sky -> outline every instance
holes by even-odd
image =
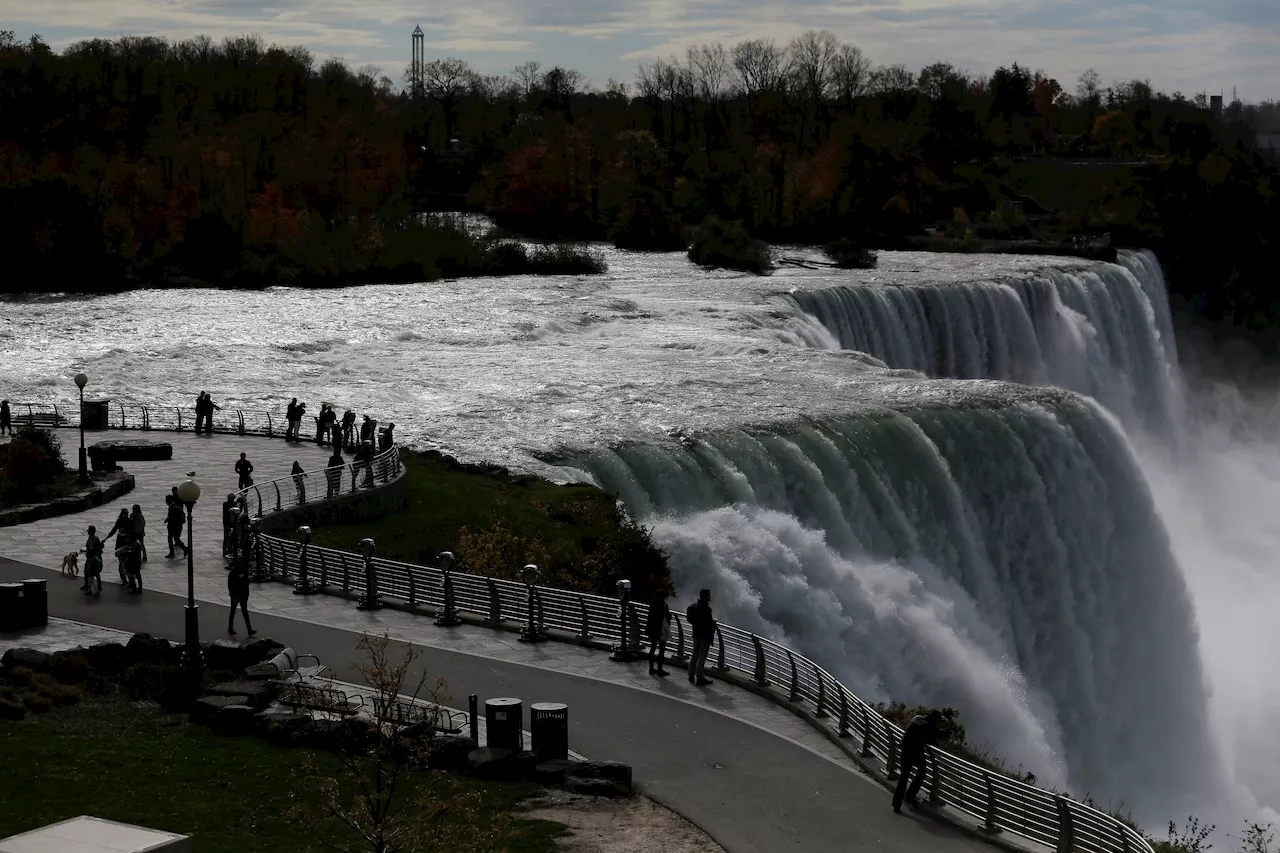
[[[37,33],[57,49],[84,38],[147,35],[178,39],[200,34],[220,38],[255,33],[269,43],[307,46],[318,58],[341,57],[357,68],[372,63],[398,83],[410,58],[410,34],[415,24],[424,28],[427,57],[462,57],[483,74],[500,74],[529,59],[577,69],[601,87],[611,78],[630,83],[639,64],[685,51],[692,44],[771,38],[781,43],[809,29],[826,29],[860,48],[877,64],[902,63],[915,70],[940,59],[977,74],[1014,62],[1046,71],[1071,91],[1082,70],[1096,68],[1106,83],[1147,78],[1157,90],[1237,94],[1247,102],[1280,98],[1280,0],[791,0],[492,0],[447,4],[389,0],[0,0],[0,29],[14,29],[22,39]]]

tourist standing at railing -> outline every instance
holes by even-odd
[[[11,420],[11,413],[8,399],[0,401],[0,435],[6,434],[13,435]]]
[[[394,443],[394,434],[395,423],[390,423],[380,431],[380,440],[379,449],[382,451],[388,450]]]
[[[237,499],[235,493],[228,493],[227,497],[222,506],[223,539],[222,552],[224,557],[232,556],[234,551],[233,537],[235,516],[233,510],[238,508]]]
[[[238,488],[242,490],[252,486],[253,482],[251,477],[254,467],[247,457],[246,453],[242,452],[239,459],[235,464],[234,469],[238,476]]]
[[[298,461],[295,459],[291,472],[297,491],[297,501],[300,505],[306,503],[305,490],[305,472]]]
[[[649,675],[666,676],[670,674],[662,666],[665,658],[666,644],[670,634],[671,622],[671,613],[666,601],[667,594],[665,590],[654,591],[649,607],[646,623],[646,634],[649,644]]]
[[[692,658],[689,667],[689,682],[702,686],[714,683],[705,676],[705,665],[715,634],[715,622],[710,604],[711,594],[710,589],[701,589],[698,600],[687,609],[686,615],[689,622],[693,639]]]
[[[935,744],[938,739],[942,715],[938,710],[931,710],[927,715],[916,715],[905,730],[901,743],[900,776],[892,800],[893,812],[900,813],[903,800],[914,807],[917,805],[916,799],[925,776],[927,747]]]
[[[141,562],[147,562],[147,554],[145,544],[145,531],[146,523],[140,505],[136,504],[132,506],[132,511],[130,518],[134,537],[139,544],[141,549]]]
[[[337,416],[331,405],[327,404],[322,404],[321,412],[317,419],[316,444],[323,445],[330,436],[332,425],[336,420]]]
[[[325,473],[327,485],[327,492],[326,499],[330,499],[338,495],[341,489],[341,482],[345,461],[341,453],[340,443],[335,441],[332,455],[328,461]]]
[[[355,489],[359,471],[363,468],[366,474],[366,487],[372,487],[374,483],[372,464],[375,452],[371,441],[363,441],[357,449],[352,464],[352,488]]]
[[[375,437],[376,421],[372,419],[369,415],[365,415],[362,422],[360,434],[360,441],[372,443]]]
[[[354,448],[355,440],[355,432],[354,427],[356,419],[356,415],[351,409],[347,409],[344,414],[341,420],[342,438],[342,445],[347,448]]]
[[[297,413],[298,407],[298,402],[295,396],[287,406],[286,413],[287,426],[285,439],[288,441],[295,440],[295,430],[300,423],[300,417]]]
[[[175,558],[175,548],[180,548],[185,556],[188,550],[182,539],[182,532],[185,525],[185,517],[181,501],[172,494],[165,497],[168,507],[166,518],[166,525],[169,550],[167,554],[168,558]]]
[[[205,414],[204,400],[205,396],[203,391],[198,394],[194,404],[195,419],[194,432],[198,435],[202,430]]]
[[[213,412],[222,408],[213,402],[208,392],[204,392],[205,406],[205,431],[208,435],[213,433],[212,420]]]

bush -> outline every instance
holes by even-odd
[[[20,697],[23,706],[32,713],[45,713],[52,709],[53,704],[50,699],[35,693],[23,693]]]
[[[25,718],[26,710],[21,700],[11,694],[9,695],[0,695],[0,720],[19,721]]]
[[[625,201],[609,234],[609,238],[618,248],[636,251],[653,251],[660,252],[685,250],[689,244],[679,219],[657,192],[643,187]]]
[[[168,711],[186,711],[199,695],[201,690],[199,680],[194,678],[181,666],[140,663],[130,668],[124,676],[124,688],[133,699],[156,701]]]
[[[876,267],[878,260],[877,253],[866,248],[854,239],[846,237],[824,246],[824,251],[841,269],[871,269]]]
[[[536,247],[528,255],[529,273],[541,275],[576,275],[601,274],[607,271],[607,263],[597,254],[569,244],[558,243],[553,245]]]
[[[63,685],[79,685],[88,681],[94,669],[83,656],[76,654],[61,654],[53,657],[51,670],[54,678]]]
[[[739,222],[727,222],[711,215],[695,231],[688,252],[689,259],[700,266],[743,270],[762,275],[772,269],[772,262],[768,246],[761,241],[752,239],[746,228]]]
[[[25,666],[19,666],[9,669],[4,673],[4,677],[7,682],[14,687],[19,688],[30,686],[33,682],[35,678],[35,673],[29,668]]]
[[[0,447],[0,469],[12,498],[20,500],[38,498],[44,489],[52,485],[65,470],[60,441],[52,432],[30,427],[23,427],[8,444]]]

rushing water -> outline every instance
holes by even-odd
[[[0,341],[9,400],[68,403],[76,370],[89,372],[91,395],[185,405],[205,388],[223,405],[280,410],[291,395],[390,417],[409,441],[561,478],[588,478],[616,491],[670,553],[683,600],[699,586],[711,586],[720,617],[784,640],[824,663],[867,697],[960,707],[972,737],[1050,782],[1157,823],[1193,811],[1249,813],[1280,801],[1280,770],[1266,718],[1280,707],[1275,690],[1249,674],[1276,646],[1268,625],[1276,586],[1267,570],[1277,532],[1262,508],[1277,505],[1277,452],[1264,433],[1226,429],[1249,407],[1232,398],[1209,414],[1187,403],[1158,265],[1144,252],[1108,266],[1061,259],[885,253],[874,272],[785,269],[766,279],[696,271],[681,256],[610,253],[607,277],[479,280],[324,291],[153,291],[95,298],[49,297],[8,301]]]

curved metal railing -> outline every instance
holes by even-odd
[[[234,493],[237,500],[255,518],[301,506],[320,504],[331,499],[389,483],[402,474],[403,468],[399,447],[393,444],[367,462],[355,461],[310,472],[286,475],[260,484],[256,483]]]
[[[301,591],[338,592],[358,596],[367,605],[372,580],[374,597],[388,596],[440,617],[448,609],[493,624],[527,624],[531,600],[535,625],[571,633],[580,639],[622,643],[625,610],[627,646],[637,653],[640,648],[640,618],[636,603],[592,594],[526,585],[518,582],[359,555],[268,536],[259,537],[259,576],[294,583]],[[1009,832],[1067,853],[1153,853],[1149,843],[1140,833],[1117,818],[1060,794],[1018,781],[931,746],[925,788],[931,804],[945,804],[980,820],[988,833]],[[848,740],[863,763],[890,779],[898,778],[902,730],[812,660],[770,639],[720,622],[707,664],[720,671],[735,670],[809,711],[808,716],[837,737]],[[691,634],[684,615],[673,611],[673,657],[680,662],[691,653]]]

